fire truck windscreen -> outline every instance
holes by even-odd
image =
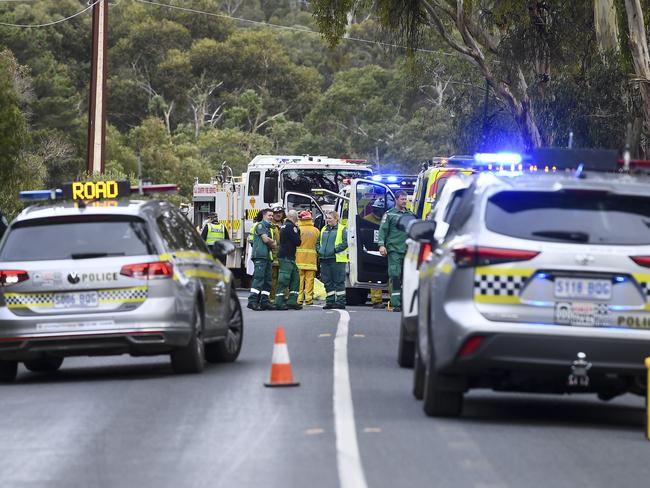
[[[286,169],[281,172],[282,187],[283,193],[290,192],[296,192],[310,195],[313,189],[325,189],[337,193],[344,187],[348,180],[362,178],[370,178],[372,173],[365,170],[318,169]],[[319,204],[335,204],[335,199],[330,195],[325,194],[316,198]]]

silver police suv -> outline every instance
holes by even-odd
[[[87,205],[77,202],[56,202],[27,208],[11,224],[0,244],[0,381],[15,380],[18,362],[23,362],[27,369],[37,372],[58,370],[65,357],[130,354],[134,356],[170,354],[173,370],[178,373],[202,372],[205,362],[234,361],[239,355],[243,337],[242,314],[230,271],[212,256],[194,228],[177,208],[167,202],[116,200],[94,202]]]
[[[446,239],[420,268],[419,315],[416,340],[413,394],[424,401],[424,411],[430,416],[455,416],[461,414],[464,392],[478,387],[496,390],[553,393],[593,392],[605,400],[627,392],[645,394],[645,357],[650,355],[650,181],[647,177],[579,171],[567,173],[547,168],[540,174],[505,174],[483,173],[474,177],[452,218]],[[427,235],[421,227],[434,226],[431,222],[419,222],[415,237]]]

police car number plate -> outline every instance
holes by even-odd
[[[53,295],[54,308],[90,308],[97,307],[99,303],[97,291],[91,291],[89,292],[59,293]]]
[[[577,279],[578,278],[555,278],[554,283],[554,292],[556,298],[577,298],[586,299],[607,300],[611,298],[612,286],[611,281],[607,280]]]

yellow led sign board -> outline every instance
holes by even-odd
[[[112,199],[129,196],[131,195],[131,187],[129,181],[116,181],[108,180],[106,181],[80,182],[74,182],[63,185],[62,190],[64,199],[79,200],[88,201],[102,199]]]

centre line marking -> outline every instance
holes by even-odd
[[[347,350],[350,315],[345,310],[336,310],[340,315],[334,342],[334,374],[333,397],[338,474],[341,488],[367,488],[367,484],[361,461],[356,430],[348,363]]]

